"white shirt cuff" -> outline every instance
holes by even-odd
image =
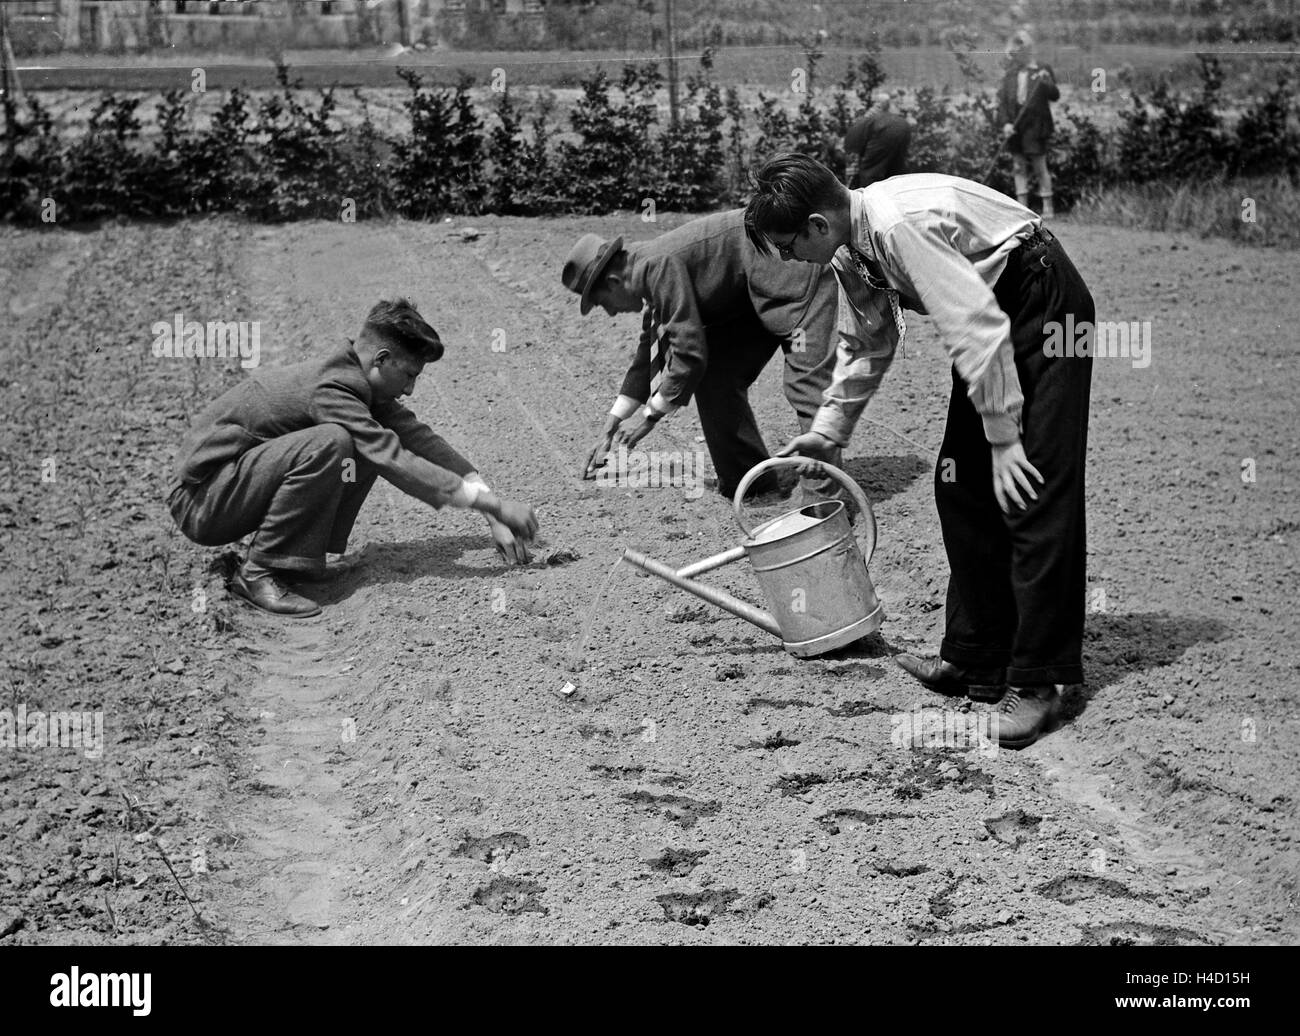
[[[839,408],[828,406],[822,406],[815,416],[809,431],[818,433],[830,439],[842,448],[847,446],[852,433],[854,423]]]
[[[448,501],[452,506],[460,508],[471,508],[482,493],[490,491],[485,483],[475,472],[463,478],[460,486],[451,496]]]
[[[643,403],[629,396],[619,394],[608,413],[622,421],[633,414]]]
[[[649,402],[650,406],[665,417],[669,417],[680,408],[679,406],[669,403],[661,393],[656,392]]]

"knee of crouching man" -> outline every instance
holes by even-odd
[[[321,449],[327,449],[341,457],[353,457],[355,450],[354,441],[350,432],[340,424],[326,423],[317,426],[314,431],[314,438]]]

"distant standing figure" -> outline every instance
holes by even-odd
[[[905,118],[882,107],[877,107],[850,127],[844,139],[847,181],[850,189],[856,189],[887,178],[907,173],[907,152],[911,135],[911,126]]]
[[[1054,218],[1052,180],[1047,165],[1047,153],[1054,126],[1049,102],[1059,100],[1060,92],[1050,67],[1035,62],[1033,37],[1023,29],[1012,36],[1006,47],[1007,70],[999,91],[999,118],[1003,123],[1003,131],[1013,158],[1013,170],[1017,199],[1025,207],[1029,206],[1029,168],[1031,164],[1037,178],[1043,218]]]

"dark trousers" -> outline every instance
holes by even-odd
[[[175,522],[188,539],[205,546],[220,546],[253,534],[247,559],[268,568],[314,572],[323,570],[326,552],[344,553],[353,524],[376,477],[376,468],[356,457],[351,435],[340,425],[324,424],[277,437],[240,455],[197,486],[178,485],[167,500]]]
[[[1007,668],[1007,679],[1012,685],[1081,683],[1083,679],[1081,656],[1086,591],[1085,466],[1092,357],[1044,356],[1044,324],[1074,315],[1075,324],[1095,321],[1094,301],[1082,279],[1058,242],[1014,252],[995,288],[997,302],[1010,318],[1016,366],[1024,397],[1022,441],[1028,460],[1046,479],[1025,511],[1001,512],[992,489],[991,451],[965,383],[954,370],[947,424],[935,478],[936,501],[950,568],[942,658],[962,667]]]
[[[779,348],[784,354],[783,392],[804,433],[810,429],[835,366],[834,326],[838,296],[833,290],[814,298],[799,333],[782,337],[768,330],[757,316],[706,329],[709,365],[694,393],[703,433],[719,481],[718,492],[730,499],[746,472],[769,456],[748,400],[748,391]],[[802,486],[805,499],[839,498],[843,490],[831,479],[803,479]],[[756,481],[751,492],[764,493],[778,488],[777,473],[768,471]],[[837,467],[843,466],[839,449],[825,459]]]

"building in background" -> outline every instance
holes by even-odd
[[[661,52],[664,0],[2,0],[17,52],[129,52],[168,48],[252,53],[299,48],[341,48],[401,43],[406,46],[481,49],[595,48]],[[889,49],[942,47],[953,27],[971,31],[972,46],[989,53],[998,52],[1011,29],[1033,24],[1042,39],[1077,48],[1107,44],[1208,45],[1300,41],[1296,0],[932,0],[922,4],[880,0],[675,0],[675,34],[680,48],[802,45],[812,28],[825,31],[830,46],[853,47],[875,42]]]
[[[406,46],[439,46],[463,32],[472,19],[484,17],[515,23],[521,36],[541,36],[546,0],[4,0],[13,46],[17,53],[96,52],[131,52],[174,48],[189,51],[213,48],[237,51],[310,48],[339,48],[400,43]]]

